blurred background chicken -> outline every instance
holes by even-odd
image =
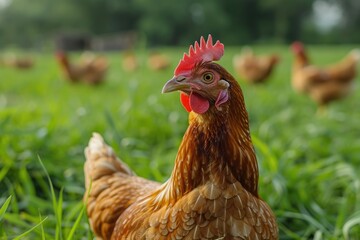
[[[360,58],[360,52],[357,48],[353,50],[338,63],[325,67],[319,67],[312,64],[303,44],[299,42],[295,42],[290,46],[294,54],[294,59],[292,73],[292,85],[295,91],[308,94],[319,106],[319,112],[323,111],[324,107],[331,102],[342,98],[348,95],[353,85],[357,70],[357,63]]]
[[[258,195],[258,167],[249,129],[248,117],[241,88],[235,79],[221,66],[214,62],[220,60],[224,52],[224,45],[217,41],[214,45],[210,34],[207,43],[203,38],[189,49],[189,54],[184,55],[174,73],[174,77],[167,82],[163,88],[163,93],[181,91],[181,104],[190,112],[188,128],[180,145],[171,176],[164,184],[156,183],[137,176],[122,162],[116,157],[112,149],[106,145],[100,134],[94,134],[85,150],[86,162],[84,167],[87,192],[84,197],[91,226],[96,235],[102,239],[278,239],[278,230],[275,218],[269,206]]]
[[[272,72],[279,60],[279,56],[275,54],[259,56],[255,55],[250,47],[245,47],[247,48],[243,48],[241,54],[235,55],[233,58],[233,65],[235,70],[240,77],[249,83],[260,83],[266,81]]]
[[[132,72],[138,69],[139,65],[139,63],[138,59],[135,54],[135,53],[128,51],[129,52],[125,52],[122,57],[122,66],[124,70],[128,72]]]
[[[101,56],[97,56],[91,53],[87,53],[82,54],[79,61],[75,64],[72,63],[66,53],[62,51],[58,51],[56,54],[56,58],[58,62],[63,74],[65,78],[71,82],[83,82],[94,85],[98,84],[104,81],[108,67],[108,62],[106,58]]]
[[[9,54],[7,54],[0,58],[0,65],[7,66],[5,67],[10,67],[18,69],[29,69],[33,67],[34,65],[34,59],[28,56],[21,56],[21,57],[13,53]]]
[[[152,52],[149,56],[147,62],[148,67],[153,70],[162,70],[167,69],[170,65],[170,61],[168,57],[166,55],[155,52]]]

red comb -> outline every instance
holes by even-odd
[[[224,45],[218,40],[213,46],[212,37],[209,33],[209,35],[206,43],[202,36],[200,40],[200,45],[196,40],[195,44],[190,46],[188,55],[185,52],[183,57],[180,61],[174,72],[174,75],[182,74],[190,71],[197,63],[211,61],[215,61],[220,60],[224,53]]]
[[[295,42],[293,42],[291,46],[294,51],[299,52],[304,50],[304,46],[301,42],[297,41]]]

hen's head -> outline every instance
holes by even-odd
[[[297,54],[303,53],[305,50],[304,46],[301,42],[297,41],[293,43],[292,42],[291,48],[294,53]]]
[[[67,57],[65,53],[65,52],[59,50],[59,52],[58,50],[55,54],[55,56],[58,61],[59,62],[63,64],[69,63],[68,62]]]
[[[304,46],[301,42],[297,41],[293,43],[292,42],[291,49],[294,54],[294,64],[295,68],[302,68],[310,64],[310,61],[307,53]]]
[[[203,37],[201,37],[200,44],[196,41],[193,47],[191,44],[188,55],[185,53],[174,72],[174,77],[166,83],[163,89],[163,93],[175,91],[181,91],[181,102],[187,111],[193,111],[199,114],[206,113],[211,108],[215,108],[220,111],[223,104],[227,102],[229,98],[229,92],[230,82],[232,78],[230,74],[223,68],[219,65],[213,62],[214,61],[220,60],[224,52],[224,45],[218,41],[214,45],[210,34],[206,43]]]

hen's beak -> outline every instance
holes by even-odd
[[[183,76],[175,76],[167,82],[164,86],[162,90],[162,93],[166,93],[175,91],[180,90],[185,90],[190,88],[190,86],[188,82],[187,82],[185,77]]]

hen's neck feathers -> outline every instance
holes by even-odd
[[[222,110],[220,111],[213,106],[204,114],[196,114],[192,112],[190,116],[189,126],[184,136],[177,155],[173,172],[170,178],[162,187],[155,198],[157,202],[170,202],[175,201],[187,193],[199,186],[209,182],[219,185],[239,181],[246,190],[258,198],[258,169],[256,157],[251,140],[248,121],[248,116],[245,106],[243,95],[240,87],[236,80],[224,69],[216,64],[219,68],[218,71],[222,73],[222,77],[230,83],[228,102],[222,105]]]
[[[59,58],[59,62],[64,71],[65,71],[69,74],[71,71],[71,67],[68,57],[65,55]]]
[[[296,68],[302,68],[306,66],[310,65],[310,62],[307,54],[305,50],[306,49],[303,49],[298,52],[294,54],[297,56],[295,57],[294,66]]]

